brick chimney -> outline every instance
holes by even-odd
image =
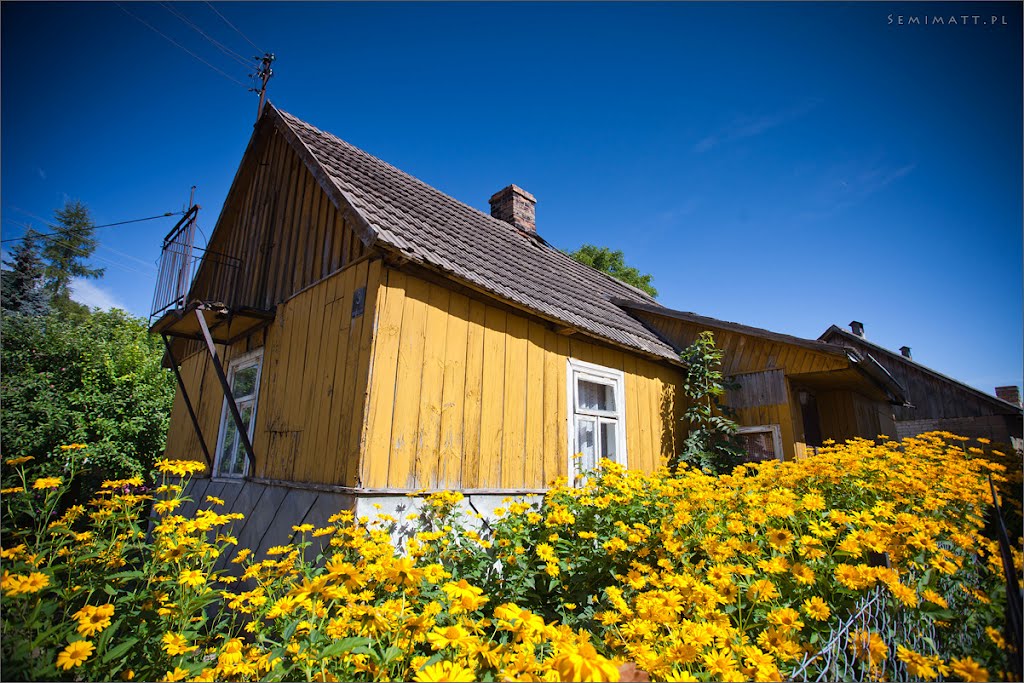
[[[536,233],[536,226],[535,211],[536,199],[532,194],[513,184],[494,194],[489,200],[490,204],[492,217],[509,223],[526,232]]]
[[[1015,386],[1006,386],[996,387],[995,390],[996,396],[1001,399],[1010,403],[1020,406],[1021,404],[1020,392],[1019,387],[1014,385]]]
[[[910,346],[903,346],[898,350],[901,352],[902,356],[908,359],[912,359],[911,350]]]
[[[864,326],[862,322],[856,321],[851,321],[849,324],[852,333],[857,336],[863,338],[865,337],[864,330]]]

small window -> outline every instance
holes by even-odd
[[[626,465],[625,436],[624,377],[621,371],[571,359],[568,362],[568,373],[570,478],[579,482],[581,472],[596,469],[602,457]]]
[[[774,459],[783,460],[783,453],[781,439],[781,430],[779,425],[763,425],[759,426],[742,427],[738,428],[738,435],[746,453],[743,461],[755,463]]]
[[[250,440],[253,434],[260,381],[263,350],[260,349],[231,361],[228,374],[228,380],[234,400]],[[214,471],[217,476],[241,478],[246,475],[248,467],[248,458],[234,419],[225,399],[222,409],[221,422]]]

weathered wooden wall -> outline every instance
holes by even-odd
[[[264,309],[268,309],[364,255],[365,249],[350,219],[340,213],[298,156],[276,129],[269,127],[263,130],[243,161],[207,250],[241,259],[241,269],[234,283],[235,270],[206,261],[201,267],[192,290],[193,298]]]
[[[253,442],[258,468],[250,476],[274,480],[355,486],[367,388],[375,305],[382,268],[380,260],[362,259],[278,306],[274,322],[263,332],[222,351],[223,364],[227,369],[231,358],[261,345],[265,346]],[[189,356],[181,365],[182,376],[196,405],[203,432],[212,455],[216,442],[224,396],[207,353],[201,352]],[[201,460],[202,454],[179,391],[175,399],[167,450],[169,456]],[[353,317],[353,297],[361,288],[365,294],[364,313]]]
[[[370,488],[540,489],[567,472],[567,359],[572,357],[625,372],[627,456],[629,467],[652,470],[674,450],[679,413],[674,394],[681,377],[672,369],[608,347],[557,334],[542,323],[400,271],[385,268],[377,306],[377,330],[373,346],[371,383],[360,482]]]
[[[840,442],[857,437],[874,438],[879,435],[896,436],[896,430],[890,405],[872,401],[856,393],[848,391],[818,391],[816,395],[822,433],[825,437]]]
[[[790,344],[723,329],[713,329],[716,345],[723,353],[722,365],[723,373],[740,384],[740,389],[729,394],[727,402],[736,410],[737,420],[741,426],[780,425],[784,455],[788,459],[802,456],[807,452],[800,407],[790,387],[789,377],[802,374],[838,371],[848,367],[848,361],[841,357]],[[639,311],[638,316],[678,348],[683,348],[693,343],[705,328],[690,322]]]

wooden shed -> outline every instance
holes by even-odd
[[[823,437],[872,436],[887,428],[883,415],[893,395],[843,348],[670,311],[644,293],[568,257],[537,234],[533,195],[511,184],[491,197],[491,215],[470,207],[368,154],[268,104],[257,124],[209,241],[202,250],[194,245],[194,209],[165,239],[151,330],[165,338],[168,363],[180,377],[166,450],[168,457],[206,459],[213,476],[201,484],[239,510],[289,507],[292,520],[337,506],[404,500],[404,492],[422,489],[459,489],[486,507],[505,496],[539,494],[557,477],[569,477],[604,457],[651,472],[680,446],[682,369],[677,353],[703,324],[721,336],[730,370],[746,387],[734,397],[745,427],[777,429],[769,457],[797,457],[810,438],[801,391],[816,396],[824,417],[817,426]]]
[[[832,324],[821,336],[820,340],[850,349],[856,353],[876,360],[905,388],[907,400],[904,405],[895,407],[894,416],[897,437],[902,438],[936,430],[942,430],[965,436],[987,438],[995,442],[1011,444],[1020,449],[1022,433],[1022,412],[1020,404],[984,392],[929,368],[913,359],[910,348],[905,346],[897,353],[872,342],[865,337],[863,324],[854,320],[849,331]]]

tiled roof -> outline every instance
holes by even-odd
[[[582,265],[538,237],[474,209],[361,150],[286,113],[267,106],[301,142],[332,183],[369,226],[373,241],[414,261],[428,265],[535,312],[614,343],[668,359],[679,358],[671,347],[611,300],[618,299],[656,306],[653,298],[597,270]]]

